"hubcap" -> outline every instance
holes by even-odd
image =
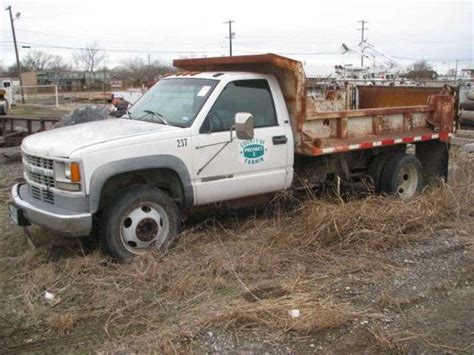
[[[136,228],[136,235],[140,240],[144,242],[148,242],[152,240],[157,235],[158,229],[158,225],[154,219],[152,218],[145,218],[139,222]]]
[[[397,179],[398,185],[396,193],[403,198],[410,198],[415,194],[417,189],[419,176],[418,175],[418,171],[415,166],[411,165],[404,165],[400,170]]]
[[[166,213],[161,206],[153,203],[145,203],[132,207],[124,216],[121,221],[120,236],[123,244],[127,250],[135,254],[147,251],[152,248],[157,248],[161,246],[168,236],[169,230],[169,221]]]

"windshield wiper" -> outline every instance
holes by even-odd
[[[154,116],[159,118],[161,122],[165,124],[165,125],[169,125],[169,124],[165,118],[164,119],[163,115],[158,112],[156,112],[149,110],[143,110],[144,113],[150,114]]]

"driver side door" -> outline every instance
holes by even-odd
[[[289,139],[286,135],[287,129],[279,122],[269,84],[266,79],[254,79],[250,80],[239,80],[228,83],[210,110],[197,135],[193,139],[193,180],[196,191],[196,204],[203,204],[255,195],[284,189],[287,181],[287,152]],[[233,131],[233,139],[230,143],[230,130],[235,121],[235,115],[239,112],[247,112],[253,115],[255,124],[254,138],[250,140],[239,140]]]

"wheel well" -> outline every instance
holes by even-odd
[[[183,185],[177,173],[173,169],[160,168],[155,169],[148,169],[128,172],[119,174],[111,177],[105,182],[101,191],[99,206],[99,210],[108,204],[115,195],[117,191],[120,191],[131,186],[146,185],[160,188],[168,192],[172,198],[181,207],[184,203],[184,194]]]

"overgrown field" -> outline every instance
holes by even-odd
[[[63,239],[37,227],[32,228],[34,249],[28,247],[21,230],[9,224],[6,202],[9,196],[9,187],[22,176],[20,163],[0,165],[0,219],[4,227],[0,244],[0,352],[43,351],[116,351],[213,352],[263,351],[278,352],[344,352],[425,351],[472,352],[474,340],[472,244],[474,212],[473,165],[459,163],[454,184],[429,189],[409,202],[390,197],[372,196],[357,199],[337,198],[325,200],[306,198],[289,211],[284,196],[262,211],[237,216],[231,211],[189,223],[177,244],[164,255],[150,255],[136,258],[131,263],[117,264],[99,252],[94,242]],[[419,316],[422,320],[438,314],[447,323],[451,315],[456,325],[450,334],[450,326],[440,322],[423,333],[415,327]],[[439,313],[446,300],[456,305]],[[300,317],[290,318],[289,310],[300,310]],[[45,290],[55,295],[53,300],[45,300]],[[427,307],[432,310],[424,316],[420,311]]]

